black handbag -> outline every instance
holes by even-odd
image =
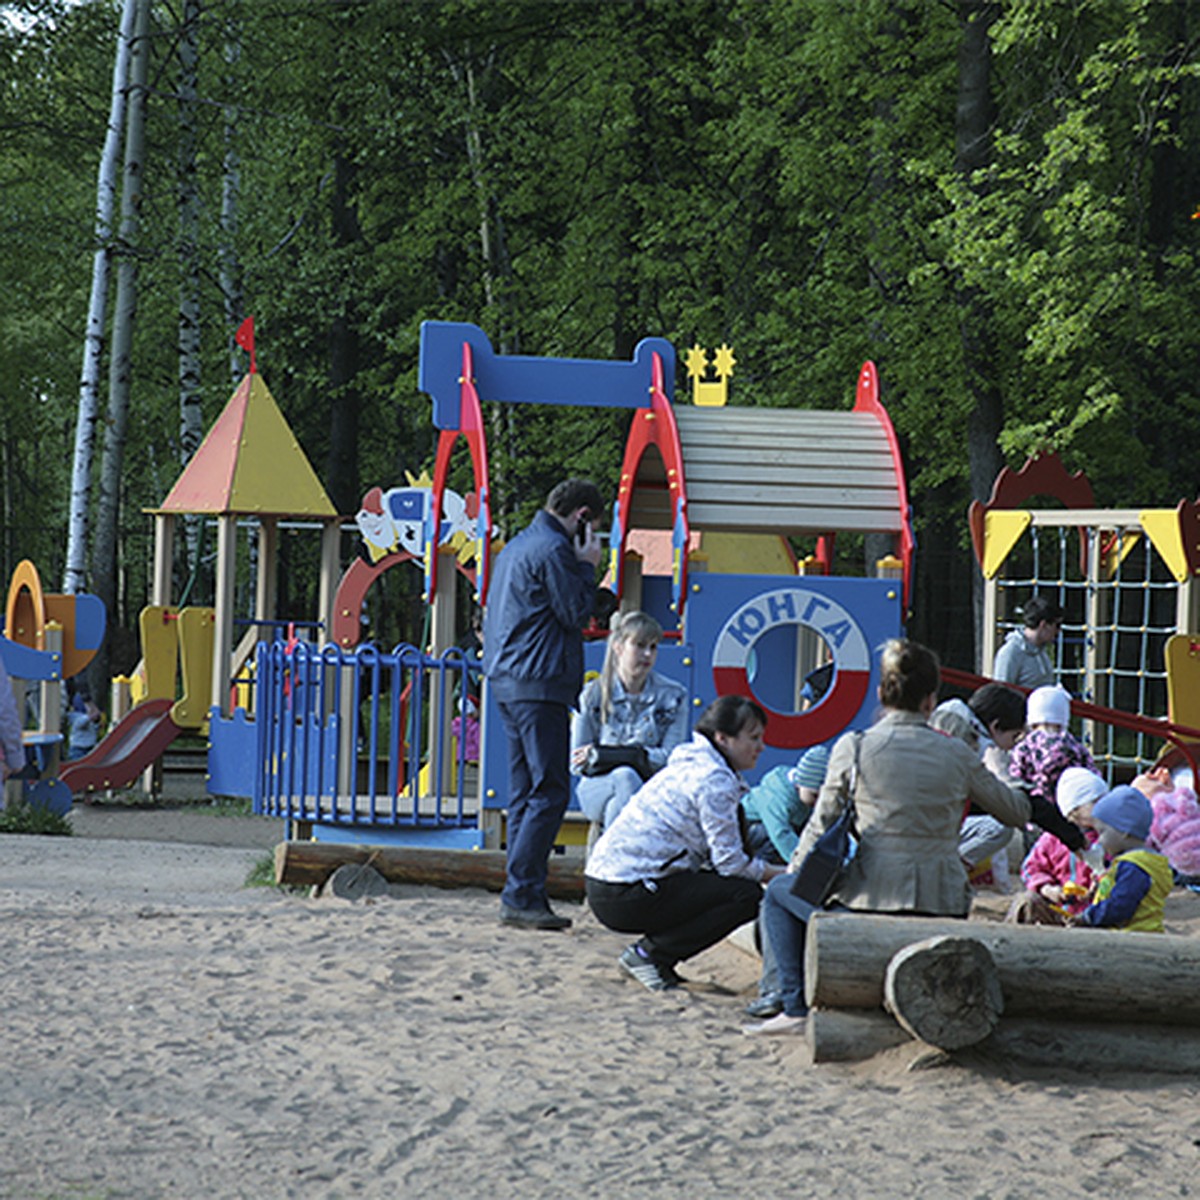
[[[857,845],[855,822],[854,794],[857,784],[859,750],[862,734],[855,733],[854,762],[850,780],[849,794],[846,798],[844,807],[834,823],[820,835],[796,871],[791,886],[791,894],[816,909],[824,905],[840,881],[855,852]]]
[[[644,782],[654,773],[645,747],[640,745],[612,745],[592,744],[588,749],[581,771],[583,775],[591,777],[604,775],[619,767],[631,767],[638,772]]]

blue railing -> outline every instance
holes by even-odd
[[[256,665],[258,763],[254,793],[254,811],[292,821],[426,830],[471,828],[477,826],[476,765],[467,758],[466,725],[475,715],[466,698],[477,692],[478,664],[456,648],[436,658],[406,644],[385,653],[370,645],[349,651],[333,646],[272,642],[258,647]]]

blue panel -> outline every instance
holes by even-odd
[[[10,677],[30,681],[54,681],[61,678],[62,656],[58,654],[37,650],[0,636],[0,655],[3,659],[6,671]]]
[[[376,825],[350,825],[312,824],[311,829],[313,841],[335,844],[353,844],[395,846],[418,846],[449,849],[484,849],[483,833],[477,828],[401,828]]]
[[[223,718],[219,708],[214,706],[209,712],[208,790],[211,795],[253,798],[255,772],[258,766],[257,730],[255,723],[248,719],[244,708],[237,708],[229,718]]]
[[[103,642],[106,626],[106,611],[103,601],[97,596],[85,593],[75,594],[75,613],[74,646],[81,651],[97,650]]]
[[[73,802],[73,794],[68,786],[56,778],[22,782],[23,801],[30,807],[45,809],[56,816],[64,816],[71,810]]]
[[[849,718],[819,740],[831,740],[847,728],[866,728],[877,711],[878,655],[884,641],[902,635],[902,608],[898,581],[839,577],[798,577],[702,573],[691,576],[684,626],[688,642],[694,647],[696,715],[719,694],[712,666],[719,639],[732,628],[746,646],[746,668],[755,698],[768,713],[767,744],[752,778],[759,778],[774,766],[795,763],[804,749],[772,743],[784,726],[796,723],[795,706],[787,701],[795,689],[795,653],[796,625],[816,631],[832,648],[839,671],[850,646],[862,647],[869,660],[869,678],[862,701]],[[833,705],[822,710],[830,695],[801,719],[827,722]],[[791,597],[804,598],[789,609]],[[830,694],[838,691],[838,674]]]
[[[651,576],[643,575],[641,583],[641,610],[654,617],[667,630],[677,629],[679,625],[677,613],[673,608],[675,586],[671,576]]]
[[[421,324],[418,387],[433,398],[433,423],[437,429],[454,430],[461,428],[460,387],[463,342],[471,345],[476,390],[481,401],[630,408],[649,407],[653,354],[657,353],[663,361],[664,392],[668,399],[674,398],[675,352],[670,342],[659,338],[645,338],[636,346],[632,362],[496,355],[484,331],[473,324],[427,321]]]

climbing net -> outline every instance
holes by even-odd
[[[1022,627],[1021,604],[1035,593],[1055,598],[1066,614],[1054,652],[1056,680],[1076,698],[1141,716],[1164,717],[1168,714],[1164,644],[1178,629],[1178,585],[1142,530],[1135,514],[1085,526],[1063,524],[1061,512],[1034,512],[1029,531],[1006,560],[1003,574],[994,578],[997,647],[1010,630]],[[1110,779],[1142,770],[1153,762],[1162,744],[1152,736],[1088,721],[1083,731],[1098,767]]]

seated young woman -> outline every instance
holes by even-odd
[[[672,751],[666,765],[636,793],[596,843],[584,869],[588,905],[603,925],[616,931],[643,935],[620,955],[620,967],[653,992],[679,985],[675,965],[711,946],[757,915],[763,882],[784,870],[745,853],[738,817],[740,797],[747,789],[740,773],[753,769],[762,750],[766,716],[757,703],[741,697],[723,696],[712,703],[696,723],[692,738]]]
[[[937,702],[940,666],[934,653],[918,643],[899,639],[887,643],[882,653],[879,695],[884,714],[868,731],[843,735],[835,745],[815,811],[806,826],[789,868],[795,871],[819,837],[853,800],[859,849],[829,903],[857,911],[966,917],[972,895],[958,845],[964,802],[969,801],[1008,826],[1021,827],[1031,818],[1031,805],[1024,793],[1000,780],[963,741],[940,734],[927,724]],[[803,1029],[807,1012],[804,992],[803,953],[810,906],[791,893],[792,878],[785,876],[770,883],[763,899],[762,926],[777,965],[784,1010],[767,1021],[745,1028],[750,1033],[797,1033]]]
[[[572,727],[571,772],[577,776],[576,793],[581,809],[599,833],[611,823],[643,783],[642,774],[632,766],[618,766],[602,775],[588,776],[581,773],[592,745],[643,746],[649,771],[657,771],[665,765],[671,751],[687,737],[688,711],[684,686],[653,670],[662,633],[661,625],[650,615],[634,610],[612,622],[601,673],[583,687]]]

